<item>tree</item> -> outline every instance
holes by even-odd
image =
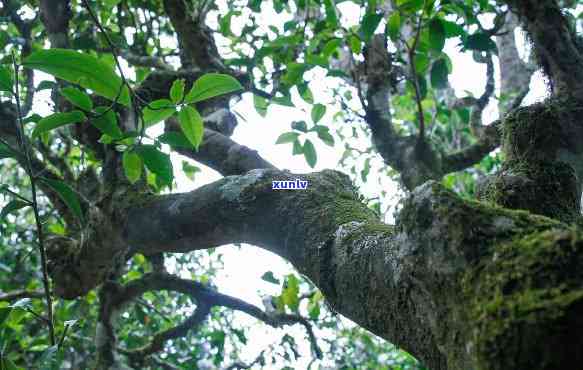
[[[243,331],[207,330],[191,337],[209,319],[231,325],[219,307],[242,311],[274,327],[297,323],[304,328],[316,357],[322,355],[311,326],[325,300],[330,307],[381,338],[411,353],[428,369],[554,369],[582,361],[583,255],[580,208],[583,167],[583,131],[579,112],[583,95],[583,48],[577,32],[577,2],[548,0],[393,1],[261,0],[215,2],[201,1],[42,1],[2,2],[2,41],[0,155],[5,206],[2,211],[1,268],[10,273],[0,278],[1,308],[3,366],[87,367],[93,350],[96,369],[177,367],[188,350],[204,356],[203,343],[210,343],[218,350],[214,366],[223,366],[225,335],[247,340]],[[366,180],[374,155],[384,159],[384,172],[395,171],[407,193],[394,226],[384,223],[377,206],[366,204],[350,177],[334,169],[300,175],[280,170],[252,149],[230,139],[237,122],[229,101],[253,94],[256,110],[262,114],[273,105],[293,106],[295,93],[312,106],[309,123],[298,121],[277,142],[293,144],[293,154],[302,154],[312,168],[317,162],[317,149],[306,134],[313,133],[326,145],[339,138],[346,148],[342,164],[352,157]],[[189,259],[185,253],[238,243],[254,244],[287,259],[307,280],[287,276],[283,292],[265,310],[223,293],[205,279],[212,275],[213,257]],[[449,39],[487,68],[484,94],[458,99],[447,82],[453,63],[444,46]],[[173,193],[174,170],[163,143],[179,154],[218,171],[224,178],[187,193]],[[320,120],[334,105],[315,102],[310,86],[312,71],[325,71],[339,109],[338,116],[355,134],[332,133]],[[540,68],[548,80],[549,97],[541,102],[521,107],[533,72]],[[481,115],[495,93],[495,62],[500,68],[499,120],[485,125]],[[514,34],[520,22],[532,44],[532,61],[520,60]],[[38,91],[50,89],[54,113],[41,115],[33,112]],[[178,268],[207,272],[204,279],[189,280],[170,273],[165,260],[172,259]],[[274,190],[275,182],[299,180],[309,182],[305,191]],[[61,321],[71,312],[96,319],[75,330],[75,322]],[[75,340],[74,332],[96,329],[94,346]],[[358,134],[370,137],[371,148],[362,151],[350,145]],[[356,23],[340,11],[352,3],[360,10]],[[151,317],[166,304],[175,308],[169,319]],[[133,306],[135,319],[149,329],[135,329],[124,310]],[[145,129],[158,123],[165,133],[150,138]],[[233,363],[231,368],[265,365],[261,354],[253,364]],[[308,300],[309,318],[298,307],[303,298]],[[374,361],[347,367],[388,366]],[[301,297],[299,284],[314,288]],[[260,16],[268,10],[280,15],[271,19]],[[182,309],[190,298],[196,308]],[[294,347],[289,335],[281,344]],[[45,350],[42,360],[34,351]]]

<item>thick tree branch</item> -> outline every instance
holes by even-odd
[[[529,63],[525,63],[521,60],[516,43],[515,30],[519,25],[517,17],[513,13],[508,12],[505,17],[505,22],[502,30],[503,34],[496,37],[500,71],[500,93],[501,97],[499,106],[500,116],[508,112],[513,109],[519,96],[524,92],[525,93],[521,100],[528,94],[531,77],[537,68]]]
[[[410,190],[430,179],[438,179],[442,174],[439,156],[424,139],[416,136],[403,136],[396,133],[393,126],[390,108],[390,92],[392,87],[391,66],[391,58],[387,49],[385,36],[376,34],[367,46],[365,53],[366,77],[367,86],[366,90],[367,102],[365,120],[371,130],[373,143],[381,156],[386,163],[400,172],[404,185]]]
[[[405,208],[399,225],[396,229],[379,223],[352,195],[348,182],[340,175],[330,172],[305,176],[310,182],[310,190],[302,192],[271,191],[271,179],[291,179],[292,175],[270,171],[253,171],[243,177],[231,177],[187,195],[166,197],[131,212],[127,235],[128,241],[146,251],[160,249],[180,252],[238,241],[250,242],[270,250],[289,260],[304,274],[318,285],[335,308],[365,327],[419,356],[430,368],[445,369],[445,359],[438,348],[466,348],[460,341],[467,333],[464,328],[454,329],[459,324],[448,310],[448,303],[442,292],[455,301],[461,297],[454,298],[462,274],[495,239],[498,243],[528,231],[556,227],[560,224],[523,214],[489,208],[475,203],[468,204],[434,184],[428,184],[417,190]],[[440,323],[446,322],[449,332],[441,332]],[[476,231],[470,235],[462,231],[468,228]],[[467,357],[462,350],[456,356]],[[508,227],[498,227],[494,225],[504,224]]]
[[[215,43],[211,29],[204,23],[205,14],[203,10],[198,14],[201,16],[195,16],[193,9],[188,9],[187,3],[181,0],[163,0],[164,10],[170,19],[178,37],[181,50],[185,55],[182,59],[184,68],[197,67],[206,71],[223,71],[227,69],[222,62]],[[189,3],[190,6],[197,6],[193,3]]]
[[[583,89],[581,81],[583,81],[583,57],[580,42],[577,38],[576,31],[562,12],[560,7],[555,0],[508,0],[507,2],[513,11],[517,13],[525,28],[534,43],[536,53],[543,68],[550,79],[555,90],[560,93],[564,93],[579,98],[583,98]]]
[[[500,245],[511,245],[527,234],[546,232],[554,238],[558,230],[566,230],[566,226],[556,221],[526,213],[490,207],[480,203],[464,201],[432,181],[416,189],[405,205],[396,227],[380,223],[374,213],[358,200],[358,195],[347,177],[334,171],[300,175],[274,170],[254,170],[242,176],[230,176],[186,194],[164,195],[131,206],[126,215],[123,237],[133,250],[147,255],[159,252],[184,252],[239,242],[254,244],[271,251],[288,260],[317,285],[334,308],[357,323],[414,354],[431,369],[446,369],[446,363],[457,364],[457,368],[475,368],[483,353],[493,349],[502,355],[521,357],[520,345],[494,348],[471,333],[487,324],[481,320],[484,303],[468,306],[464,303],[481,285],[464,285],[468,272],[479,274],[473,267],[478,263],[487,263]],[[80,271],[73,264],[59,273],[78,275],[85,292],[100,282],[87,265]],[[93,254],[93,266],[107,266],[117,252],[114,246],[100,245],[99,254]],[[306,191],[272,190],[272,181],[309,181]],[[583,247],[571,250],[574,259],[583,258]],[[536,276],[538,269],[526,266],[525,274]],[[571,332],[556,333],[558,340]],[[510,321],[510,328],[520,322]],[[69,287],[61,286],[61,294]],[[494,368],[489,361],[485,368]]]
[[[68,35],[69,21],[72,16],[69,0],[40,0],[40,16],[48,35],[52,48],[69,48],[69,37]]]

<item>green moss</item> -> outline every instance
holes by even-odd
[[[533,213],[547,216],[565,222],[572,222],[579,213],[579,195],[577,178],[571,166],[561,162],[527,162],[507,161],[502,170],[491,178],[482,188],[480,194],[481,199],[493,202],[505,208],[526,210]]]
[[[503,147],[507,160],[520,162],[528,160],[528,162],[547,161],[555,159],[557,150],[564,145],[566,140],[569,136],[569,128],[579,123],[580,111],[579,104],[571,99],[559,97],[553,97],[543,102],[520,108],[508,115],[505,119],[503,127]]]
[[[580,114],[578,104],[571,99],[559,97],[554,97],[546,101],[518,109],[506,117],[503,128],[503,147],[506,158],[502,169],[482,186],[479,192],[480,199],[491,201],[507,208],[522,209],[566,222],[573,222],[579,213],[580,206],[579,201],[580,195],[575,165],[572,159],[564,155],[565,151],[573,151],[574,147],[579,145],[576,134],[579,130]]]
[[[580,316],[580,311],[583,307],[583,271],[580,267],[583,263],[583,243],[580,231],[573,229],[553,229],[518,238],[495,247],[492,257],[481,261],[478,265],[467,272],[464,278],[464,292],[469,302],[465,313],[475,328],[471,341],[474,354],[479,360],[479,369],[559,369],[565,358],[576,358],[583,345],[583,320]]]

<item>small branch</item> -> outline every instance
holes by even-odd
[[[135,360],[140,360],[149,355],[162,351],[166,342],[173,339],[181,338],[187,335],[189,331],[196,330],[206,319],[210,312],[210,306],[203,302],[199,302],[196,311],[187,320],[176,326],[162,331],[156,334],[148,344],[139,348],[131,350],[118,349],[119,352]]]
[[[412,46],[410,46],[405,42],[406,49],[407,48],[413,84],[415,92],[415,95],[418,112],[419,126],[419,141],[423,141],[425,136],[425,125],[424,114],[422,104],[422,99],[419,84],[415,62],[415,53],[420,37],[420,36],[424,11],[419,17],[414,40]]]
[[[261,351],[259,355],[251,362],[247,364],[240,361],[238,361],[226,367],[224,370],[244,370],[252,368],[255,365],[261,362],[264,358],[265,351]]]
[[[119,55],[125,59],[129,64],[136,66],[146,67],[150,67],[158,69],[170,71],[174,69],[169,65],[161,58],[153,56],[147,56],[137,55],[128,50],[123,49],[119,50]],[[107,52],[111,52],[108,49]]]
[[[299,323],[305,327],[316,357],[321,358],[322,354],[309,321],[299,315],[280,313],[268,313],[255,306],[237,298],[220,293],[198,282],[182,279],[169,274],[150,273],[145,275],[141,278],[130,282],[117,291],[111,302],[109,310],[119,309],[146,292],[154,290],[169,290],[179,292],[188,295],[197,301],[198,307],[194,315],[181,324],[171,329],[156,334],[150,344],[138,349],[129,351],[125,350],[119,351],[135,358],[150,355],[163,349],[163,344],[168,340],[185,336],[188,331],[200,325],[212,307],[218,306],[227,308],[245,313],[273,327],[277,327]]]
[[[22,201],[26,202],[27,203],[30,205],[32,205],[32,201],[11,190],[5,185],[1,186],[0,187],[0,193],[3,192],[7,193],[17,198]]]
[[[32,291],[22,290],[13,291],[8,293],[4,293],[0,294],[0,302],[10,302],[15,301],[26,298],[38,299],[46,297],[43,291]]]
[[[474,102],[474,107],[471,114],[470,119],[470,129],[474,136],[479,137],[481,136],[480,130],[483,128],[482,121],[482,115],[484,110],[488,104],[490,99],[494,92],[495,88],[494,68],[494,64],[492,59],[492,55],[490,53],[482,60],[487,66],[487,80],[485,90],[483,94]]]
[[[47,322],[49,330],[49,337],[51,346],[55,345],[56,343],[53,319],[53,314],[52,299],[50,281],[48,273],[47,257],[44,239],[44,233],[41,221],[37,199],[36,184],[37,179],[33,171],[32,157],[31,150],[25,139],[24,128],[24,124],[22,120],[22,113],[19,94],[19,83],[18,66],[15,55],[12,53],[12,58],[14,70],[14,96],[16,101],[17,113],[17,123],[18,121],[17,133],[20,149],[24,154],[26,158],[26,170],[29,176],[31,185],[32,201],[32,205],[35,220],[39,245],[39,252],[41,260],[42,278],[47,308]]]

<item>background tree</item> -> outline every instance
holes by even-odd
[[[239,311],[273,327],[294,325],[303,329],[314,365],[359,368],[495,369],[553,369],[583,361],[581,266],[583,257],[580,226],[583,131],[580,121],[583,73],[576,1],[401,0],[389,1],[276,0],[272,1],[88,1],[2,1],[0,91],[0,168],[3,198],[0,229],[0,364],[6,368],[204,368],[297,367],[302,338],[285,333],[279,342],[243,362],[250,334],[231,313]],[[305,120],[291,122],[278,139],[315,167],[321,144],[345,147],[340,164],[353,178],[332,169],[300,175],[280,170],[253,150],[230,139],[239,122],[231,103],[252,94],[256,111],[262,115],[272,106],[312,105]],[[262,308],[221,292],[213,280],[223,263],[216,246],[247,243],[266,249],[291,262],[298,272],[280,280],[267,271],[262,279],[283,286],[279,295],[266,297]],[[457,98],[448,81],[453,61],[445,46],[449,39],[486,68],[484,94]],[[382,181],[398,178],[404,194],[394,226],[387,223],[386,191],[380,188],[377,199],[365,200],[353,183],[366,184],[372,171]],[[181,171],[192,176],[203,163],[225,177],[188,193],[174,193],[176,172],[167,149],[186,158]],[[549,98],[522,108],[532,74],[539,68],[548,80]],[[306,191],[274,191],[271,182],[299,178],[310,181]],[[521,59],[514,34],[520,22],[531,43],[532,55]],[[484,123],[483,112],[495,96],[500,119]],[[330,85],[330,102],[318,102],[312,89]],[[338,312],[379,337],[344,325]],[[41,109],[44,90],[50,91],[51,113]],[[336,126],[322,119],[333,110]],[[383,340],[411,353],[421,364]],[[494,66],[501,70],[497,92]],[[341,14],[348,9],[357,9],[359,14]]]

